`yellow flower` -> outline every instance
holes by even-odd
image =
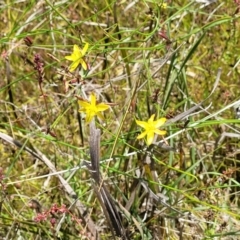
[[[160,8],[165,9],[167,8],[167,4],[165,3],[161,3],[160,6]]]
[[[87,65],[83,58],[85,55],[88,49],[89,45],[90,44],[86,43],[83,49],[81,49],[76,45],[73,46],[73,53],[69,56],[65,56],[65,59],[72,61],[72,63],[69,68],[70,72],[74,71],[79,65],[80,63],[84,70],[87,70]]]
[[[141,121],[136,120],[136,123],[140,126],[146,130],[140,134],[137,138],[138,139],[144,138],[147,134],[147,144],[148,146],[152,143],[154,138],[154,134],[163,135],[167,134],[166,133],[166,131],[161,130],[157,129],[162,126],[166,122],[166,118],[161,118],[155,121],[154,120],[155,114],[153,114],[148,120],[147,122]]]
[[[87,123],[91,122],[91,121],[96,114],[99,118],[103,119],[103,116],[101,112],[107,110],[109,107],[110,106],[103,103],[96,104],[96,96],[92,93],[91,92],[90,98],[90,102],[79,100],[78,103],[82,108],[78,111],[80,112],[84,112],[86,115],[86,121]]]

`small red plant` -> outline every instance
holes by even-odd
[[[34,62],[35,66],[34,68],[37,72],[38,80],[39,87],[41,91],[42,95],[44,95],[43,92],[42,88],[42,84],[44,77],[44,64],[39,54],[35,54],[34,58]]]
[[[34,219],[37,223],[44,222],[49,222],[51,226],[52,230],[55,227],[58,222],[58,219],[62,217],[60,216],[64,214],[71,216],[71,220],[76,223],[77,223],[77,225],[81,227],[82,230],[78,233],[82,236],[84,236],[90,239],[90,237],[84,230],[81,223],[82,223],[82,220],[78,218],[70,212],[70,210],[64,204],[60,206],[56,205],[58,204],[53,204],[50,209],[46,210],[47,211],[38,212],[36,217]]]

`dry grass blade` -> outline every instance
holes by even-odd
[[[106,217],[109,223],[114,238],[115,240],[115,234],[123,239],[127,239],[120,214],[116,208],[116,204],[109,192],[104,184],[103,180],[101,179],[99,166],[100,156],[100,130],[95,128],[95,123],[92,121],[90,124],[90,154],[92,167],[91,165],[90,170],[92,177],[94,181],[93,185],[95,193],[100,203]]]

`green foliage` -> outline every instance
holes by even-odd
[[[20,236],[24,239],[56,239],[93,239],[96,228],[101,239],[112,239],[117,230],[111,224],[111,214],[106,217],[110,210],[100,201],[102,192],[97,190],[104,184],[111,197],[106,195],[121,216],[119,220],[126,231],[125,239],[238,239],[240,218],[238,195],[240,185],[239,120],[235,119],[234,105],[240,104],[240,66],[240,40],[239,7],[236,1],[219,1],[206,5],[192,1],[51,1],[8,1],[0,7],[1,46],[0,119],[0,154],[1,158],[0,173],[0,238],[14,239]],[[104,119],[96,119],[96,127],[101,130],[100,141],[100,171],[102,180],[100,184],[95,180],[89,149],[90,129],[84,114],[79,112],[78,101],[87,101],[92,92],[99,102],[107,103],[110,110],[103,112]],[[157,119],[167,117],[167,122],[162,128],[168,132],[164,137],[155,135],[153,144],[148,147],[143,139],[136,139],[140,132],[135,120],[144,121],[154,114]],[[88,51],[82,51],[77,70],[69,72],[69,62],[64,58],[71,55],[74,44],[84,50],[85,42],[89,43]],[[185,112],[179,120],[173,120]],[[162,3],[167,3],[167,8],[163,7]],[[197,106],[193,111],[186,111]]]

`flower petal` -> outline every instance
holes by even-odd
[[[155,127],[158,128],[162,126],[162,124],[163,126],[166,121],[166,118],[161,118],[155,121]]]
[[[74,58],[73,53],[72,55],[66,56],[65,55],[65,59],[72,61],[74,61]]]
[[[90,104],[95,107],[96,105],[96,98],[95,94],[91,93],[90,98]]]
[[[100,119],[104,119],[103,114],[101,112],[97,112],[96,114]]]
[[[96,108],[97,112],[104,111],[108,109],[109,109],[109,105],[103,104],[105,103],[99,103],[101,104],[97,104]]]
[[[86,43],[84,47],[81,52],[82,56],[83,57],[86,53],[89,47],[89,43]]]
[[[86,112],[86,118],[85,119],[86,123],[90,123],[93,118],[95,115],[95,113],[88,111],[90,112]]]
[[[79,66],[80,61],[78,60],[74,61],[71,65],[70,64],[69,71],[72,72]]]
[[[137,124],[138,125],[143,128],[146,129],[148,125],[148,123],[144,121],[135,120]]]
[[[147,131],[142,132],[139,136],[138,134],[137,139],[140,139],[145,137],[147,133]]]
[[[80,63],[83,69],[86,70],[88,69],[86,62],[82,59],[81,59]]]
[[[154,122],[154,120],[155,114],[152,114],[148,121],[148,123],[150,123]]]
[[[165,135],[166,133],[166,131],[162,130],[155,129],[154,132],[155,133],[159,135]]]
[[[154,132],[153,131],[149,131],[147,135],[147,143],[148,147],[153,141],[154,137]]]
[[[73,54],[74,54],[76,58],[80,58],[82,57],[82,53],[81,50],[78,45],[74,44],[73,49]],[[76,60],[78,59],[74,59]]]
[[[90,103],[86,102],[88,101],[79,100],[78,103],[81,107],[85,108],[89,108],[90,107]]]

